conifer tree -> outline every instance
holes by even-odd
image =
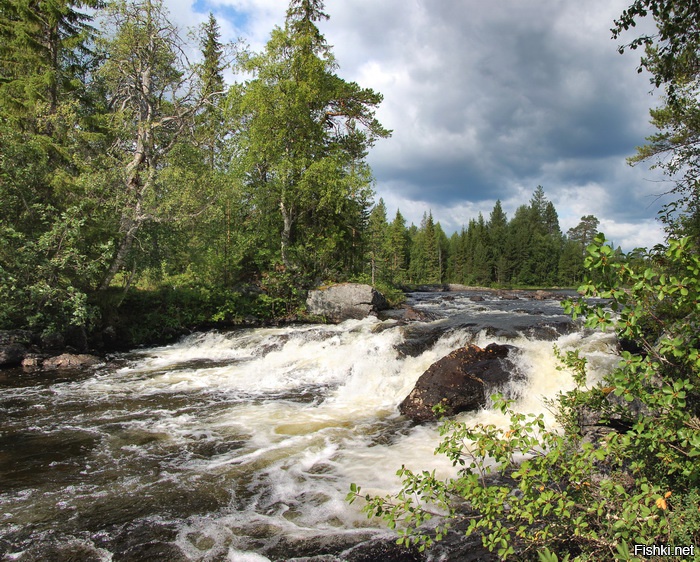
[[[49,330],[60,329],[69,324],[83,325],[90,316],[85,295],[95,281],[108,226],[103,223],[110,207],[103,204],[100,187],[87,179],[104,149],[104,137],[95,128],[98,109],[89,95],[91,71],[93,67],[90,45],[94,34],[90,16],[81,10],[96,7],[94,2],[6,0],[0,7],[0,145],[2,149],[0,170],[0,324]]]
[[[406,282],[406,274],[408,254],[409,239],[405,219],[398,209],[394,219],[388,228],[388,246],[387,250],[389,262],[389,274],[390,282],[398,285]]]
[[[386,216],[386,205],[381,197],[372,210],[369,217],[368,232],[368,250],[369,254],[371,282],[373,286],[378,281],[386,279],[388,272],[387,243],[388,233],[388,226]]]

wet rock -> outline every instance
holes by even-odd
[[[378,539],[362,543],[342,553],[340,559],[349,562],[373,562],[377,561],[388,562],[422,562],[427,560],[426,555],[418,550],[417,546],[409,547],[405,547],[401,545],[397,545],[395,539],[386,540]]]
[[[40,347],[47,352],[52,352],[56,353],[65,350],[66,343],[65,338],[62,333],[54,332],[52,333],[44,334],[41,338]]]
[[[349,283],[345,283],[310,291],[307,300],[307,306],[310,314],[326,317],[332,322],[341,322],[348,319],[360,319],[388,308],[388,304],[382,294],[369,285]]]
[[[395,320],[401,323],[416,322],[430,322],[442,318],[443,316],[437,313],[430,311],[418,309],[409,305],[404,305],[400,308],[381,311],[378,315],[380,320],[386,320],[388,319]]]
[[[24,330],[0,330],[0,367],[8,367],[19,366],[24,358],[28,354],[28,349],[33,342],[33,336],[31,332]]]
[[[444,333],[452,329],[450,325],[446,323],[438,323],[432,324],[416,323],[402,327],[403,336],[403,341],[394,347],[401,356],[407,356],[416,357],[432,347]]]
[[[41,368],[43,363],[44,357],[40,355],[36,354],[27,354],[23,359],[21,364],[24,370],[31,372],[37,370]]]
[[[436,419],[432,409],[435,405],[440,404],[444,407],[444,413],[449,416],[465,411],[475,410],[484,406],[492,390],[508,382],[515,371],[515,365],[508,359],[508,355],[515,347],[507,345],[491,344],[484,349],[472,344],[455,350],[432,365],[418,380],[413,390],[399,406],[399,411],[417,423]]]
[[[71,326],[66,329],[64,336],[66,346],[68,346],[81,353],[87,351],[88,347],[88,338],[86,330],[84,326]]]
[[[42,367],[46,370],[61,370],[78,369],[95,365],[101,362],[100,358],[96,356],[87,354],[73,354],[65,353],[61,355],[44,359]]]
[[[442,317],[439,314],[429,311],[417,309],[410,306],[406,306],[404,314],[404,320],[408,321],[431,322]]]
[[[28,352],[27,348],[20,344],[13,343],[0,346],[0,367],[11,367],[20,365]]]
[[[497,296],[502,300],[520,300],[522,293],[520,294],[513,292],[501,291],[497,291]]]

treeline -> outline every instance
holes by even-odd
[[[598,232],[599,220],[592,215],[582,217],[580,223],[565,234],[561,232],[557,212],[552,202],[547,200],[543,188],[539,186],[535,189],[529,204],[520,206],[509,221],[498,200],[486,221],[482,214],[448,238],[439,222],[435,222],[431,212],[425,214],[419,228],[412,224],[408,229],[399,210],[392,221],[388,223],[386,206],[381,199],[373,209],[369,217],[370,257],[371,282],[383,282],[396,285],[455,283],[470,285],[502,286],[506,285],[537,286],[574,285],[583,279],[585,250]]]

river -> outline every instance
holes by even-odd
[[[508,343],[519,348],[512,358],[522,376],[509,392],[517,398],[516,410],[545,414],[550,425],[555,423],[543,400],[573,386],[569,374],[558,370],[552,344],[564,350],[580,348],[591,364],[589,376],[597,379],[617,361],[613,336],[580,331],[567,321],[557,300],[505,299],[493,292],[464,293],[417,293],[409,296],[414,308],[431,313],[437,320],[402,325],[393,319],[350,320],[338,325],[304,325],[193,334],[172,345],[138,350],[115,357],[106,364],[68,376],[29,375],[0,379],[0,556],[2,560],[141,560],[246,561],[285,560],[326,555],[318,560],[343,560],[342,552],[364,541],[391,536],[381,522],[367,519],[357,503],[349,506],[344,499],[353,481],[369,493],[390,493],[400,487],[395,472],[403,464],[414,469],[434,469],[444,477],[454,474],[450,462],[433,454],[439,440],[436,424],[416,425],[399,415],[397,408],[424,370],[462,344]],[[497,411],[488,408],[459,416],[466,421],[504,423]]]

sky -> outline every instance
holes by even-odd
[[[376,199],[384,198],[390,221],[398,208],[410,223],[420,224],[424,212],[430,211],[449,236],[481,213],[487,218],[498,198],[510,219],[517,207],[528,202],[538,184],[555,205],[563,232],[577,225],[583,215],[594,214],[600,221],[599,229],[624,250],[661,243],[664,234],[655,216],[666,199],[659,196],[670,188],[664,177],[644,163],[631,167],[625,162],[654,130],[649,124],[649,110],[656,102],[648,76],[638,73],[639,53],[619,54],[609,28],[629,3],[625,0],[494,0],[327,0],[325,10],[331,19],[318,24],[339,63],[338,76],[381,93],[385,97],[376,117],[393,132],[391,139],[380,139],[367,156],[376,180]],[[220,24],[223,40],[244,39],[254,51],[262,50],[274,26],[283,26],[287,0],[165,0],[175,22],[186,27],[204,21],[212,11]]]

